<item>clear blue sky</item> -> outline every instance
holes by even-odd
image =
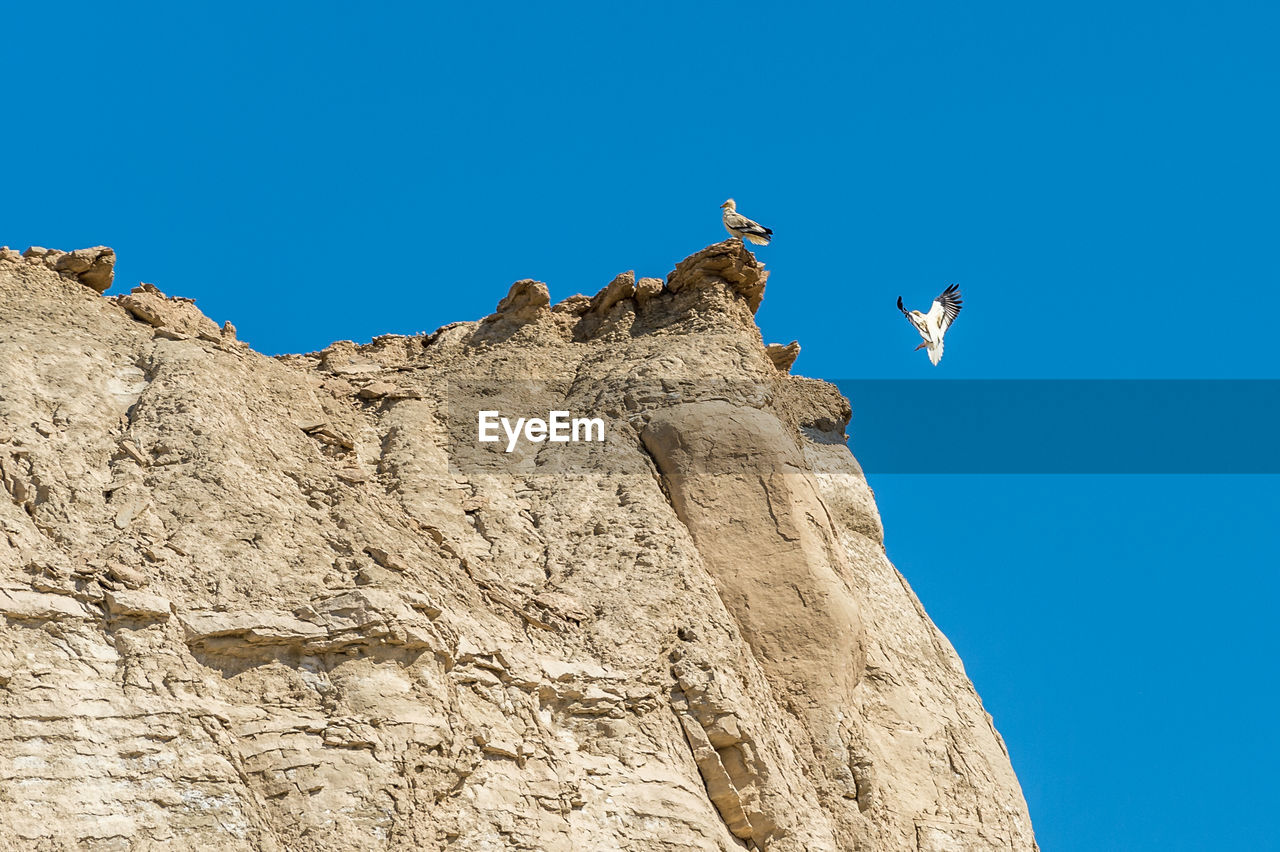
[[[12,4],[3,11],[0,244],[116,247],[121,285],[145,280],[187,297],[266,353],[320,349],[332,340],[415,332],[488,313],[515,278],[545,279],[555,298],[597,290],[623,269],[661,277],[682,257],[723,236],[717,206],[727,195],[778,235],[760,254],[774,274],[759,319],[768,341],[803,343],[797,372],[823,378],[1277,378],[1274,320],[1248,312],[1272,310],[1278,281],[1280,13],[1265,3],[859,4],[511,4],[313,4]],[[1278,680],[1277,477],[873,475],[893,557],[956,646],[1009,744],[1043,848],[1053,850],[1273,849]],[[966,300],[940,368],[931,368],[893,304],[898,295],[922,306],[950,281],[960,282]]]

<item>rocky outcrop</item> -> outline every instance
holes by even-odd
[[[789,344],[770,344],[766,346],[766,354],[777,369],[788,373],[799,355],[801,347],[797,341],[793,341]]]
[[[884,554],[882,529],[870,489],[843,440],[850,407],[830,385],[787,375],[795,354],[766,349],[754,322],[768,274],[732,239],[688,257],[665,280],[622,274],[596,294],[552,303],[545,283],[518,281],[491,316],[417,337],[392,336],[274,360],[253,352],[185,301],[146,285],[109,300],[91,283],[65,253],[0,254],[0,677],[0,849],[503,849],[1034,850],[1026,808],[1002,743],[952,650]],[[479,407],[525,416],[563,409],[607,422],[605,442],[484,444],[475,441]]]
[[[192,300],[179,297],[170,299],[152,284],[142,283],[129,293],[115,298],[116,303],[137,319],[156,329],[156,335],[164,338],[178,340],[194,337],[213,342],[220,342],[226,339],[234,340],[234,327],[227,323],[221,329],[196,308]]]
[[[103,246],[76,250],[68,252],[33,246],[21,254],[5,246],[0,246],[0,262],[25,262],[43,266],[81,283],[99,293],[105,292],[113,282],[115,258],[113,249]]]

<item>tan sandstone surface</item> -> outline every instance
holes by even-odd
[[[108,250],[0,252],[0,849],[502,850],[1036,850],[1030,819],[1005,749],[953,650],[886,556],[873,494],[844,441],[850,406],[831,385],[787,374],[800,346],[765,346],[754,320],[768,276],[734,239],[691,255],[664,280],[621,274],[598,294],[551,303],[545,284],[517,281],[492,316],[414,337],[390,336],[277,360],[256,353],[184,301],[148,285],[105,299],[115,255]],[[538,417],[555,408],[608,421],[604,443],[477,445],[477,409]]]

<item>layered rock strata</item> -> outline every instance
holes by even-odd
[[[954,652],[884,554],[882,528],[871,492],[844,440],[849,404],[828,384],[788,375],[799,346],[766,348],[754,321],[768,275],[738,241],[725,241],[687,258],[664,280],[621,274],[596,295],[552,303],[543,283],[518,281],[493,315],[417,337],[389,336],[276,360],[257,354],[186,301],[148,285],[105,299],[113,252],[0,252],[0,849],[229,849],[1034,850],[1031,823],[1003,745]],[[604,443],[476,446],[474,412],[487,403],[523,416],[556,407],[608,420]]]

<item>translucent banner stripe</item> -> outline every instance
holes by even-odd
[[[848,443],[866,473],[1043,474],[1276,474],[1280,473],[1280,380],[837,380],[835,384],[852,404]],[[502,377],[447,390],[447,433],[449,464],[457,472],[543,474],[644,472],[650,469],[643,436],[653,441],[651,419],[681,408],[686,419],[701,410],[700,435],[707,438],[705,458],[686,458],[692,472],[716,474],[785,473],[796,469],[786,426],[768,441],[738,440],[736,447],[718,420],[734,421],[753,411],[774,412],[777,388],[770,382],[744,382],[726,378],[667,382],[659,375],[596,387],[587,383]],[[839,401],[826,399],[829,409],[798,413],[809,438],[821,443],[841,442]]]
[[[955,473],[1280,474],[1280,380],[838,380],[834,382],[851,401],[850,445],[867,473]]]

